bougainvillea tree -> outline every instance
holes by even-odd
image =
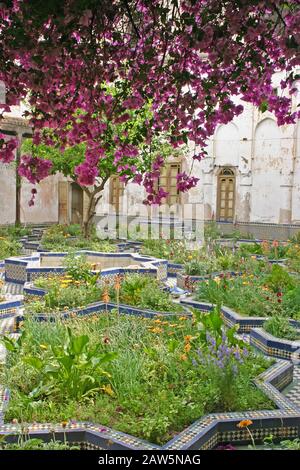
[[[152,115],[147,123],[144,138],[148,145],[157,133],[168,132],[170,144],[176,147],[189,140],[195,144],[194,158],[200,159],[204,156],[207,139],[213,134],[218,124],[227,123],[242,112],[243,107],[234,100],[235,96],[274,113],[279,124],[292,123],[299,117],[299,110],[292,112],[291,101],[296,66],[300,64],[300,9],[299,0],[96,0],[53,0],[47,3],[36,0],[7,0],[0,3],[0,78],[6,85],[6,103],[1,105],[3,113],[23,99],[27,99],[29,107],[27,114],[33,129],[33,138],[35,145],[45,141],[42,128],[51,129],[63,147],[85,142],[85,158],[75,169],[80,185],[92,185],[99,174],[102,163],[108,156],[104,145],[108,119],[113,125],[128,120],[132,110],[139,109],[151,101]],[[129,148],[116,138],[115,159],[122,177],[145,186],[148,203],[157,203],[165,195],[157,192],[157,185],[153,183],[164,160],[159,158],[153,168],[143,173],[134,165],[128,165],[128,159],[143,158],[135,144]],[[51,163],[40,159],[38,155],[25,155],[19,172],[35,184],[51,172]],[[12,161],[16,142],[6,143],[0,139],[2,161]],[[193,175],[179,174],[178,189],[184,192],[197,183]],[[272,81],[273,72],[285,70],[279,94],[274,91]],[[119,92],[114,96],[104,84],[120,84]],[[49,137],[45,140],[47,145],[55,145],[56,140]]]
[[[97,204],[101,198],[104,187],[111,176],[120,175],[120,181],[126,182],[131,175],[131,179],[139,184],[142,175],[144,175],[145,185],[149,184],[148,198],[153,197],[153,202],[159,203],[167,194],[159,184],[160,168],[167,159],[180,156],[184,148],[175,149],[170,145],[167,133],[161,133],[153,137],[148,144],[145,140],[148,123],[152,116],[151,104],[146,102],[140,109],[128,110],[128,115],[125,121],[111,122],[102,112],[102,119],[105,124],[105,130],[101,135],[100,140],[94,139],[94,146],[98,145],[99,152],[105,154],[105,158],[99,158],[95,165],[86,172],[85,165],[87,150],[86,142],[63,147],[60,140],[52,129],[44,128],[41,132],[41,143],[35,145],[32,139],[27,139],[22,143],[23,158],[20,168],[21,173],[34,183],[36,178],[32,178],[32,159],[42,164],[47,174],[54,174],[59,172],[74,182],[78,182],[82,187],[87,199],[87,203],[82,220],[82,231],[85,238],[90,235]],[[116,96],[119,88],[115,85],[109,87],[112,96]],[[36,189],[33,187],[30,205],[34,203]],[[119,156],[120,149],[122,149],[121,162]],[[78,110],[79,116],[82,111]]]

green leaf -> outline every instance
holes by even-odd
[[[268,102],[264,101],[260,104],[259,109],[259,111],[263,113],[267,111],[268,109]]]
[[[74,337],[72,338],[71,345],[71,350],[74,354],[79,355],[82,353],[85,347],[89,342],[89,337],[86,335],[81,335],[83,336]]]
[[[15,352],[17,351],[16,342],[10,338],[6,336],[4,336],[4,337],[0,339],[0,342],[3,343],[3,344],[8,351]]]
[[[31,356],[27,356],[23,358],[23,362],[31,366],[37,370],[41,370],[43,366],[43,362],[40,358]]]

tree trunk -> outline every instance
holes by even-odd
[[[101,197],[102,197],[101,193],[108,178],[102,180],[101,184],[92,191],[85,187],[83,189],[88,198],[88,203],[87,210],[83,214],[82,227],[82,231],[84,238],[90,238],[92,233],[92,229],[93,219],[96,212],[96,207]]]
[[[96,201],[97,199],[93,192],[89,192],[85,191],[88,197],[88,205],[86,211],[84,211],[83,216],[82,226],[82,230],[84,238],[90,238],[91,235],[93,218],[95,214],[96,205],[97,203]]]

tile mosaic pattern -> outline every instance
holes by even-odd
[[[300,365],[294,366],[294,375],[292,384],[285,390],[283,392],[288,399],[300,410],[300,366],[298,366]]]
[[[262,328],[252,328],[250,332],[250,343],[258,349],[264,352],[264,354],[275,357],[284,359],[291,360],[298,362],[300,361],[300,341],[291,341],[277,338],[263,330]],[[299,328],[300,326],[299,322],[294,322],[295,327]]]
[[[23,293],[23,284],[19,284],[7,282],[6,281],[4,289],[5,293],[11,294],[14,295],[22,295]]]
[[[68,253],[43,252],[45,253],[34,254],[30,256],[10,258],[5,261],[5,278],[6,282],[12,282],[20,284],[33,281],[38,277],[47,277],[55,275],[60,275],[65,271],[61,264],[62,260]],[[137,265],[136,272],[141,273],[149,273],[149,275],[155,276],[159,281],[163,281],[167,279],[167,260],[143,256],[137,253],[108,253],[94,252],[86,250],[80,250],[76,253],[85,255],[89,258],[95,258],[111,260],[111,268],[106,268],[102,270],[102,276],[113,274],[118,274],[118,270],[124,272],[128,270],[130,265]],[[49,266],[46,264],[41,265],[42,260],[45,264],[45,259],[49,259]],[[57,264],[52,261],[58,258]],[[120,260],[120,264],[118,267],[118,260]],[[130,268],[130,272],[134,271]]]
[[[89,433],[94,436],[92,445],[97,448],[101,448],[113,450],[124,449],[141,450],[152,450],[159,449],[160,447],[135,437],[104,426],[83,422],[69,423],[65,429],[60,425],[54,425],[50,423],[45,423],[29,424],[28,427],[30,436],[35,438],[35,435],[47,434],[50,433],[50,439],[53,433],[63,435],[64,431],[68,434],[77,431],[84,431],[88,438]],[[0,434],[5,435],[17,434],[20,433],[20,426],[17,424],[3,424],[0,419]],[[2,402],[4,411],[8,399],[8,395],[6,390],[0,391],[0,399]],[[1,408],[0,406],[0,417],[1,419]]]

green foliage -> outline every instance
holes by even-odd
[[[254,242],[252,243],[241,243],[238,248],[238,250],[239,256],[258,255],[262,255],[262,249],[261,244]]]
[[[265,279],[265,283],[274,293],[291,290],[295,287],[295,281],[282,266],[273,263],[272,267],[271,272]]]
[[[173,262],[182,264],[186,262],[189,257],[195,255],[195,253],[191,253],[187,248],[184,240],[174,240],[160,239],[158,240],[152,239],[145,240],[140,253],[144,254],[159,258],[167,259]]]
[[[277,315],[270,318],[265,322],[263,326],[266,331],[274,336],[278,338],[290,340],[292,341],[300,339],[300,332],[289,323],[289,318]]]
[[[164,443],[191,423],[210,412],[225,411],[216,382],[204,366],[194,367],[191,360],[199,343],[195,337],[198,333],[192,320],[175,318],[170,321],[162,317],[154,320],[110,312],[83,318],[73,318],[65,322],[36,322],[29,318],[25,319],[23,327],[26,332],[21,349],[17,352],[8,351],[6,366],[0,370],[0,381],[11,390],[11,396],[5,416],[6,420],[17,419],[22,422],[59,422],[72,419],[99,423],[159,444]],[[230,404],[226,406],[228,411],[238,411],[256,409],[270,409],[274,405],[252,383],[252,379],[270,365],[269,360],[249,354],[235,380],[234,395]],[[107,361],[104,374],[98,372],[98,365],[94,366],[89,356],[94,351],[95,361],[104,354],[117,353],[116,359]],[[192,348],[186,359],[182,357],[187,338],[190,338]],[[65,325],[73,329],[71,339]],[[82,393],[86,398],[73,398]]]
[[[88,263],[85,255],[77,255],[71,252],[64,260],[63,265],[66,271],[66,275],[73,279],[71,280],[84,282],[85,284],[92,285],[96,285],[97,280],[99,276],[96,275],[91,272],[92,267],[90,263]]]
[[[209,271],[209,263],[205,261],[202,261],[192,260],[184,264],[185,269],[184,269],[186,274],[192,276],[202,276],[206,275]]]
[[[8,238],[0,237],[0,260],[4,260],[6,258],[13,256],[17,256],[21,251],[22,245],[15,240],[10,239]]]
[[[299,285],[294,289],[289,291],[283,296],[282,303],[282,307],[284,312],[291,317],[300,320],[300,287]]]
[[[43,248],[53,251],[65,251],[65,252],[83,249],[94,251],[107,252],[111,252],[115,251],[115,246],[108,241],[98,239],[95,235],[88,239],[84,238],[81,234],[81,229],[79,225],[74,224],[72,225],[54,225],[48,228],[44,233],[41,242]]]
[[[215,240],[221,237],[221,232],[216,222],[215,221],[211,221],[210,223],[205,225],[204,230],[204,234],[205,240]]]
[[[40,450],[44,451],[51,450],[80,450],[80,447],[52,439],[50,442],[46,442],[41,439],[35,438],[24,438],[19,440],[19,442],[13,443],[6,442],[5,440],[0,443],[0,449],[3,450]]]
[[[248,276],[244,275],[243,277],[238,276],[230,278],[225,278],[216,277],[207,281],[201,282],[197,285],[196,298],[200,300],[229,307],[243,315],[252,316],[270,316],[281,310],[281,306],[278,302],[277,296],[271,291],[264,290],[263,281],[263,277],[255,277],[252,275]]]
[[[204,313],[196,309],[193,309],[193,315],[196,320],[197,324],[197,329],[200,331],[199,338],[202,343],[206,345],[208,344],[208,337],[213,338],[217,347],[221,344],[224,339],[226,340],[229,346],[241,346],[245,344],[236,337],[236,328],[225,328],[225,326],[220,313],[220,306],[217,306],[207,313]]]
[[[72,285],[66,286],[52,283],[51,287],[44,297],[39,300],[32,301],[26,304],[26,312],[31,314],[46,313],[51,313],[56,311],[69,310],[69,309],[83,307],[94,302],[101,300],[101,295],[102,291],[99,287],[92,285]]]
[[[47,346],[40,350],[40,355],[24,355],[20,357],[23,363],[33,368],[38,374],[39,378],[39,382],[29,395],[28,399],[37,400],[46,396],[63,396],[63,394],[73,399],[83,399],[96,393],[105,380],[111,376],[101,367],[106,363],[116,358],[116,353],[110,352],[102,353],[99,342],[91,346],[89,337],[86,335],[74,335],[68,326],[65,341],[59,345],[51,345],[48,351]]]
[[[31,234],[31,227],[29,226],[16,225],[12,225],[10,226],[0,227],[0,236],[5,238],[9,238],[10,239],[15,240],[20,238]]]
[[[123,303],[136,306],[142,308],[163,312],[182,312],[183,310],[181,305],[173,301],[169,293],[162,291],[162,290],[158,282],[153,278],[145,276],[141,276],[138,274],[132,274],[130,275],[126,275],[121,284],[120,297],[120,302]],[[115,294],[112,290],[111,297],[115,299]]]

